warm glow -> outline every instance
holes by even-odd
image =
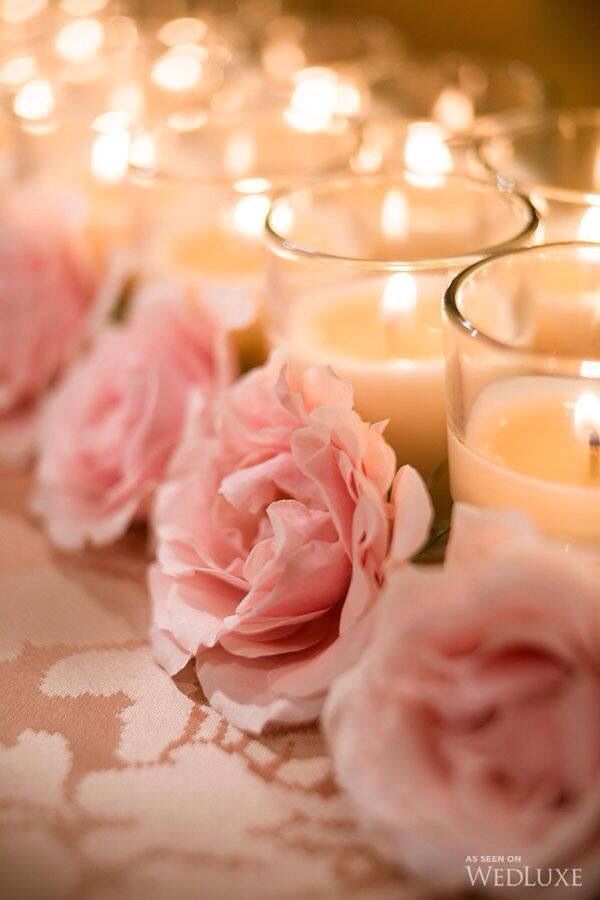
[[[581,395],[575,405],[574,416],[574,421],[577,438],[583,441],[589,441],[592,436],[598,436],[600,433],[600,397],[594,394],[586,393]]]
[[[263,232],[265,220],[270,207],[270,201],[268,197],[264,195],[247,195],[240,198],[235,207],[233,213],[233,225],[236,230],[245,236],[251,238],[260,238]]]
[[[333,71],[326,68],[312,67],[303,70],[297,73],[294,78],[295,85],[290,104],[285,113],[286,119],[294,128],[303,131],[316,131],[326,128],[335,114],[338,101],[339,78]]]
[[[360,89],[358,85],[351,81],[341,79],[338,84],[337,100],[335,112],[339,115],[352,118],[360,114],[363,104],[363,97]]]
[[[257,177],[253,178],[247,178],[238,180],[234,185],[234,189],[239,192],[245,194],[258,194],[269,190],[271,186],[270,181],[264,178]]]
[[[582,361],[580,368],[580,373],[582,377],[600,379],[600,362],[596,361]]]
[[[579,226],[578,235],[578,239],[584,241],[591,241],[600,242],[600,207],[595,206],[587,209],[582,218]]]
[[[435,175],[449,173],[452,169],[452,159],[450,151],[444,140],[444,133],[435,123],[420,122],[410,125],[404,149],[404,161],[408,170],[418,173]]]
[[[151,134],[145,133],[138,133],[131,141],[129,152],[129,161],[131,165],[140,171],[151,172],[156,169],[157,162],[155,141]]]
[[[396,188],[392,188],[387,193],[382,206],[381,219],[381,229],[384,235],[388,239],[401,239],[406,236],[408,229],[408,206],[406,198],[402,191]]]
[[[51,83],[45,79],[35,79],[23,85],[14,98],[13,107],[15,115],[29,121],[41,121],[51,116],[55,109],[56,101]]]
[[[199,111],[195,109],[189,109],[175,112],[168,116],[167,123],[169,128],[175,132],[184,133],[191,133],[204,125],[207,119],[207,113],[203,111]]]
[[[131,120],[137,119],[143,110],[145,100],[143,90],[136,84],[130,83],[120,85],[113,90],[110,96],[110,105],[112,109],[121,111],[127,114]]]
[[[270,216],[270,223],[274,232],[283,237],[288,236],[294,224],[295,217],[292,205],[284,199],[280,199],[273,207]]]
[[[30,80],[35,76],[37,69],[37,64],[35,58],[31,56],[20,56],[8,60],[0,66],[0,82],[5,85],[12,87],[16,87]]]
[[[168,47],[174,47],[184,44],[192,44],[201,42],[206,35],[208,29],[206,23],[199,18],[184,18],[174,19],[167,22],[159,29],[158,34],[159,40]]]
[[[152,81],[159,87],[172,92],[181,92],[193,89],[201,79],[203,68],[198,48],[190,46],[180,46],[164,54],[154,63],[151,73]]]
[[[296,41],[286,38],[282,38],[268,44],[262,54],[262,60],[263,66],[268,75],[275,80],[286,81],[305,65],[306,59],[303,49]]]
[[[130,141],[129,134],[124,130],[115,130],[99,134],[93,142],[91,157],[91,168],[95,177],[104,182],[115,183],[121,180],[125,175],[127,171]]]
[[[0,0],[0,19],[7,24],[12,25],[20,25],[42,12],[47,8],[48,4],[47,0]]]
[[[81,62],[91,59],[99,52],[103,45],[105,37],[103,25],[97,19],[83,18],[70,22],[62,27],[55,40],[55,46],[59,55],[69,62]]]
[[[93,130],[102,133],[108,133],[126,130],[131,124],[131,118],[126,112],[119,110],[111,110],[97,116],[92,123]]]
[[[415,279],[410,273],[402,272],[390,277],[383,292],[380,303],[380,312],[383,320],[390,323],[396,322],[402,317],[412,314],[416,308],[418,291]]]
[[[461,132],[469,130],[472,126],[474,119],[474,110],[472,101],[463,91],[455,87],[447,87],[442,90],[433,107],[433,117],[451,132]]]
[[[240,132],[233,134],[226,144],[224,156],[224,163],[227,173],[234,177],[241,177],[250,170],[255,163],[257,150],[253,136],[249,133]]]
[[[60,6],[61,10],[69,15],[76,16],[90,16],[98,13],[107,7],[110,0],[61,0]]]

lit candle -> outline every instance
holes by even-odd
[[[149,265],[196,282],[208,302],[225,313],[236,326],[238,350],[244,367],[258,364],[265,359],[266,349],[262,319],[265,262],[262,235],[270,202],[267,193],[247,193],[251,191],[269,190],[270,183],[263,179],[247,179],[236,184],[237,193],[233,206],[220,211],[220,215],[205,217],[198,223],[193,216],[173,224],[156,235],[149,249]]]
[[[456,277],[444,296],[447,404],[448,412],[450,485],[453,499],[483,506],[519,509],[528,515],[538,527],[561,538],[600,543],[600,263],[600,246],[575,242],[530,247],[497,255],[478,263]]]
[[[298,128],[287,119],[284,108],[274,110],[245,112],[232,116],[209,114],[198,115],[192,125],[172,115],[143,141],[142,156],[148,156],[149,139],[155,143],[150,165],[137,159],[139,138],[134,139],[130,156],[132,179],[139,187],[140,220],[147,225],[144,257],[147,270],[185,279],[198,285],[205,299],[234,323],[243,367],[264,361],[266,350],[263,321],[266,269],[263,241],[264,227],[273,192],[285,180],[344,167],[358,146],[358,131],[346,121],[333,118],[313,131]]]
[[[591,542],[600,541],[600,392],[586,391],[580,380],[522,376],[495,382],[481,392],[470,413],[463,442],[449,431],[449,461],[453,499],[479,505],[523,510],[542,529],[555,535]]]
[[[270,252],[269,335],[272,344],[286,347],[293,367],[300,370],[316,364],[328,364],[353,385],[356,408],[367,422],[389,421],[385,434],[401,464],[410,463],[426,477],[446,459],[446,419],[441,307],[443,292],[455,273],[479,254],[474,248],[526,236],[536,227],[535,213],[524,198],[504,195],[495,188],[454,175],[405,173],[399,174],[353,175],[301,187],[274,201],[267,220],[267,244]]]
[[[436,275],[416,279],[410,272],[398,272],[386,278],[370,278],[306,295],[293,308],[288,328],[288,348],[291,366],[300,370],[318,364],[329,364],[341,376],[351,382],[354,390],[355,406],[365,420],[373,422],[389,420],[385,434],[401,461],[413,465],[426,476],[446,457],[446,428],[440,306],[443,281]]]

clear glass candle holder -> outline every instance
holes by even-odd
[[[511,184],[529,195],[543,216],[544,226],[542,237],[546,242],[576,240],[600,242],[600,108],[555,111],[533,117],[526,123],[506,134],[485,140],[479,148],[479,156],[487,171],[503,184]]]
[[[360,159],[364,170],[373,170],[379,165],[394,165],[420,172],[454,172],[484,177],[484,168],[476,155],[476,144],[483,136],[505,132],[547,105],[548,92],[543,80],[528,66],[517,61],[481,57],[455,53],[405,55],[389,74],[372,83],[370,95],[370,115],[366,124],[364,146]]]
[[[573,242],[535,247],[503,253],[473,265],[454,280],[446,292],[444,304],[450,483],[453,499],[481,506],[516,509],[528,514],[539,528],[568,540],[600,543],[600,245]]]
[[[537,214],[527,199],[494,186],[453,175],[426,177],[408,173],[360,175],[331,179],[297,189],[276,199],[267,218],[267,242],[269,257],[268,333],[271,345],[286,347],[292,367],[298,372],[314,364],[329,364],[353,384],[357,409],[368,422],[390,421],[385,432],[401,463],[411,463],[427,477],[446,457],[446,430],[441,311],[442,293],[454,274],[484,255],[530,239],[537,225]]]
[[[285,109],[270,109],[225,116],[200,114],[171,116],[156,127],[135,136],[130,153],[130,176],[136,191],[140,263],[145,272],[188,280],[201,286],[205,298],[239,323],[241,358],[246,366],[263,360],[265,351],[262,318],[266,263],[263,244],[264,222],[274,193],[295,182],[346,170],[359,145],[360,135],[357,128],[344,119],[330,119],[325,127],[315,129],[297,128],[286,118]]]

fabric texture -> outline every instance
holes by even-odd
[[[315,727],[283,730],[253,740],[225,722],[197,692],[192,675],[185,670],[173,681],[153,662],[147,644],[149,605],[144,584],[147,553],[145,532],[136,530],[114,548],[70,555],[55,552],[25,512],[29,478],[0,471],[0,896],[17,900],[211,900],[215,898],[367,898],[373,900],[424,896],[413,884],[379,863],[361,840],[345,799],[336,791],[323,741]]]

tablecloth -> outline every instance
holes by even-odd
[[[316,727],[283,731],[251,740],[209,708],[187,672],[175,684],[152,660],[146,640],[149,612],[145,583],[148,538],[140,528],[112,549],[73,555],[55,553],[27,512],[28,476],[0,471],[0,896],[9,900],[211,900],[215,898],[350,898],[380,900],[418,896],[414,886],[379,863],[362,841],[343,797],[337,792],[323,742]]]

